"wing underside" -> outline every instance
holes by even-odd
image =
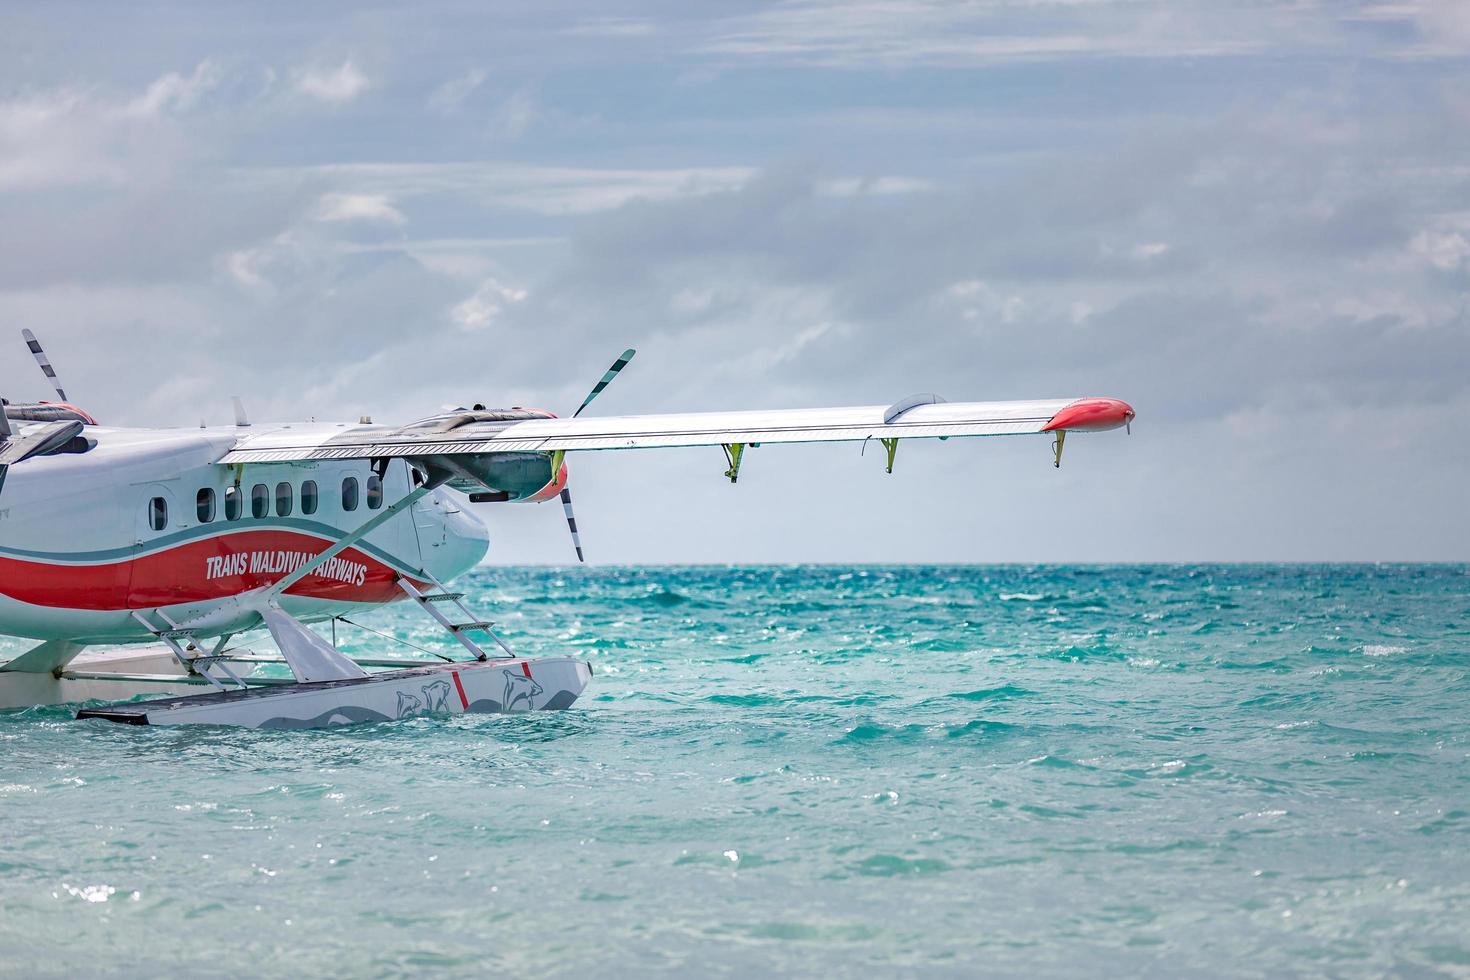
[[[474,420],[428,428],[364,426],[341,430],[325,439],[281,429],[247,437],[219,461],[224,464],[365,458],[478,455],[491,453],[620,450],[773,443],[837,442],[876,439],[941,438],[1031,434],[1060,430],[1095,430],[1120,427],[1132,421],[1133,409],[1116,399],[1089,398],[1022,401],[955,403],[942,402],[834,408],[595,417]]]

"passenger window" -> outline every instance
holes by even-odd
[[[275,491],[275,506],[277,516],[284,517],[290,516],[293,508],[293,488],[291,484],[283,481],[277,484]]]
[[[149,507],[149,521],[151,529],[156,532],[163,531],[167,527],[168,515],[167,501],[161,497],[155,497],[150,500]]]
[[[377,509],[381,507],[383,502],[382,480],[375,474],[368,476],[366,498],[367,506],[371,509]]]
[[[342,510],[347,511],[353,511],[357,509],[359,501],[359,485],[357,479],[349,476],[343,480],[342,489]]]
[[[263,484],[253,485],[251,497],[252,501],[252,516],[257,519],[268,517],[270,501],[268,488]]]
[[[238,486],[228,486],[224,492],[224,504],[225,518],[230,521],[237,521],[242,516],[242,495]]]
[[[215,516],[215,491],[211,488],[203,488],[198,491],[196,497],[196,510],[199,523],[209,523],[213,521]]]
[[[317,511],[319,498],[318,487],[315,481],[307,480],[302,483],[300,502],[303,515],[311,515]]]

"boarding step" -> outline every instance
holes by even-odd
[[[455,624],[451,624],[451,630],[455,632],[482,631],[489,632],[494,625],[493,621],[486,621],[482,622],[471,622]]]
[[[423,580],[433,589],[422,591],[407,578],[401,577],[396,581],[400,588],[450,635],[478,660],[483,661],[488,660],[488,653],[466,634],[481,632],[486,634],[512,658],[515,654],[493,629],[493,622],[473,620],[474,612],[463,603],[464,594],[451,591],[425,571]],[[436,607],[447,602],[453,607],[447,614]],[[453,618],[456,613],[465,620],[458,622]]]
[[[231,670],[227,663],[230,658],[222,652],[226,637],[219,640],[212,654],[191,656],[189,651],[198,649],[198,637],[196,631],[172,621],[160,608],[153,613],[166,624],[162,627],[157,626],[140,610],[131,611],[132,617],[168,646],[174,658],[188,674],[200,677],[221,692],[225,689],[222,680],[209,672],[216,667],[226,678],[240,689],[246,689],[248,685]]]

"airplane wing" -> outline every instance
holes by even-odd
[[[342,429],[323,437],[321,431],[280,429],[245,437],[219,461],[224,464],[364,458],[459,457],[512,452],[553,452],[823,442],[1013,435],[1065,431],[1098,431],[1129,425],[1135,414],[1127,403],[1107,397],[1020,401],[948,403],[931,395],[919,395],[891,405],[808,409],[561,418],[544,418],[528,412],[460,412],[397,428],[367,425]]]

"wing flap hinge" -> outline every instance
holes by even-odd
[[[722,445],[729,466],[723,475],[733,484],[737,482],[744,451],[746,447],[741,443]]]

